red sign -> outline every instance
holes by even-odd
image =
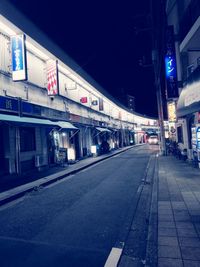
[[[58,93],[59,88],[58,83],[58,76],[57,61],[55,60],[48,60],[47,63],[47,85],[48,95],[51,96],[57,95]]]
[[[87,97],[81,97],[80,102],[83,103],[87,103],[88,102]]]

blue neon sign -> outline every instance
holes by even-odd
[[[172,56],[166,56],[165,59],[165,64],[166,76],[167,78],[172,77],[176,77],[176,65],[175,58]]]
[[[169,25],[168,27],[167,25],[166,32],[165,55],[165,67],[166,83],[166,87],[167,99],[171,99],[179,97],[178,96],[178,91],[177,74],[176,55],[174,39],[174,32],[173,25]]]

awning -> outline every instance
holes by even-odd
[[[110,130],[106,128],[96,127],[97,130],[101,132],[107,132],[111,133],[111,131]]]
[[[36,124],[42,126],[50,126],[59,127],[63,129],[77,130],[79,128],[77,128],[70,123],[69,122],[61,121],[54,121],[43,119],[27,117],[22,117],[11,115],[0,114],[0,121],[3,121],[23,124]]]
[[[62,128],[63,129],[75,130],[79,130],[79,129],[70,123],[68,122],[63,121],[59,121],[57,122],[56,122],[58,126]]]
[[[22,117],[10,115],[0,114],[0,121],[4,121],[18,123],[24,123],[33,124],[50,125],[55,126],[58,124],[55,122],[53,122],[49,120],[43,119],[34,118],[26,117]]]
[[[200,82],[198,81],[199,82],[194,82],[191,84],[189,84],[182,90],[177,103],[177,117],[183,117],[189,114],[191,114],[195,112],[200,111]]]

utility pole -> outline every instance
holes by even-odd
[[[161,1],[162,2],[160,6],[161,10],[156,9],[157,7],[157,2],[155,7],[152,3],[156,1],[152,0],[150,2],[150,12],[152,27],[152,61],[154,69],[154,73],[155,85],[157,99],[158,113],[160,132],[160,151],[161,155],[166,155],[165,133],[164,128],[163,104],[162,97],[161,84],[160,80],[161,72],[161,68],[163,61],[163,48],[162,50],[163,44],[163,28],[157,28],[157,24],[154,19],[155,17],[153,11],[154,10],[156,10],[160,12],[162,17],[163,11],[163,5],[162,7],[163,2]],[[162,42],[161,44],[160,51],[158,47],[158,42]],[[161,31],[161,35],[160,37],[158,33]],[[162,25],[158,25],[162,27],[164,26]]]
[[[164,128],[164,122],[163,107],[162,94],[160,78],[162,73],[162,66],[164,62],[164,54],[163,50],[165,29],[164,31],[165,23],[165,13],[164,8],[165,4],[165,0],[150,0],[150,4],[149,17],[148,25],[151,27],[144,28],[139,30],[138,32],[143,31],[151,32],[151,36],[152,40],[151,39],[152,49],[152,64],[144,64],[144,60],[141,60],[140,65],[143,67],[153,67],[154,73],[154,82],[156,93],[157,98],[158,114],[160,133],[159,131],[160,143],[160,154],[166,155],[165,133]]]

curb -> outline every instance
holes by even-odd
[[[139,144],[127,148],[121,151],[117,151],[116,153],[106,156],[97,160],[86,165],[81,167],[77,167],[77,169],[70,171],[66,171],[68,172],[59,175],[59,172],[39,179],[34,181],[27,184],[21,185],[12,189],[8,190],[4,192],[0,193],[0,206],[1,206],[9,202],[21,197],[27,193],[32,191],[36,189],[41,186],[46,186],[55,182],[62,179],[63,178],[81,171],[87,168],[105,160],[119,154],[136,147],[141,146],[141,144]]]
[[[158,201],[158,171],[159,167],[158,160],[158,155],[156,158],[154,175],[153,178],[153,185],[151,197],[151,202],[149,220],[148,234],[147,238],[146,255],[146,262],[145,267],[157,267],[157,261],[158,253],[157,248],[158,232],[158,209],[157,205]]]
[[[122,254],[118,263],[117,267],[133,267],[144,266],[145,262],[146,255],[146,251],[144,250],[144,246],[138,247],[138,235],[141,238],[140,234],[142,234],[142,242],[140,239],[141,245],[147,239],[148,233],[148,221],[151,205],[152,184],[155,170],[154,159],[155,161],[155,155],[151,155],[149,159],[147,166],[144,172],[142,182],[138,189],[137,194],[138,194],[132,217],[131,224],[126,236]],[[141,213],[141,207],[145,207],[143,211]],[[143,227],[139,227],[140,223],[142,223]]]

